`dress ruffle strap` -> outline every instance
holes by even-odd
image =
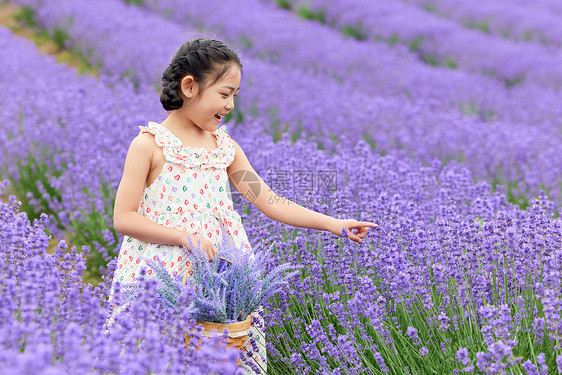
[[[154,135],[157,145],[163,149],[164,156],[166,160],[189,168],[199,166],[210,166],[218,168],[226,168],[234,161],[235,148],[230,139],[226,125],[221,126],[213,133],[216,137],[218,147],[214,149],[209,149],[201,147],[184,146],[182,143],[170,130],[156,122],[149,122],[147,126],[139,126],[140,133],[150,133]]]

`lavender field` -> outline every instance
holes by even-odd
[[[236,193],[233,197],[255,251],[275,246],[268,268],[287,262],[304,266],[288,287],[264,306],[269,374],[562,374],[562,55],[562,7],[557,0],[518,1],[492,0],[476,9],[468,0],[395,0],[387,3],[356,0],[189,0],[0,0],[0,10],[13,9],[10,21],[0,25],[0,194],[4,200],[0,207],[0,291],[0,374],[235,374],[237,352],[216,348],[226,345],[218,339],[196,351],[193,341],[186,351],[182,332],[195,329],[186,312],[175,314],[150,307],[156,287],[148,282],[143,299],[150,302],[123,315],[118,329],[105,333],[109,289],[122,237],[113,228],[113,205],[128,147],[141,125],[167,117],[157,97],[162,71],[179,45],[194,36],[222,39],[240,53],[244,68],[236,109],[226,119],[229,134],[241,145],[255,170],[281,196],[316,211],[342,219],[350,218],[378,223],[360,245],[330,233],[292,227],[271,220]],[[22,30],[48,40],[74,56],[84,69],[75,68],[40,50]]]

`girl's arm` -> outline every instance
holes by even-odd
[[[253,204],[269,218],[293,226],[328,231],[340,236],[342,228],[348,229],[348,238],[360,243],[367,233],[369,227],[376,227],[379,225],[369,222],[361,222],[351,219],[341,220],[310,210],[295,203],[276,194],[272,190],[254,170],[238,143],[232,140],[235,146],[235,157],[233,162],[228,168],[229,179],[233,186],[249,201]],[[259,180],[260,184],[259,194],[255,194],[256,189],[251,189],[249,184],[236,178],[237,174],[239,176],[244,172],[249,172]],[[357,229],[356,233],[352,233],[351,229]]]
[[[126,159],[122,178],[117,191],[114,209],[114,227],[117,232],[147,242],[175,245],[182,245],[190,248],[186,232],[158,224],[145,217],[137,212],[142,196],[145,184],[152,165],[154,153],[159,151],[152,134],[139,134],[131,143]]]

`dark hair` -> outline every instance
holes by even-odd
[[[242,65],[239,56],[224,44],[218,40],[203,38],[198,38],[189,41],[182,45],[177,51],[170,64],[164,71],[162,77],[162,91],[160,96],[160,100],[165,110],[169,111],[179,109],[183,106],[183,99],[178,95],[181,79],[188,75],[192,75],[195,81],[201,86],[201,90],[206,87],[215,83],[229,71],[234,63],[242,70]]]

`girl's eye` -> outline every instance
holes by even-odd
[[[224,98],[226,98],[230,95],[227,94],[223,94],[225,93],[221,94]]]

